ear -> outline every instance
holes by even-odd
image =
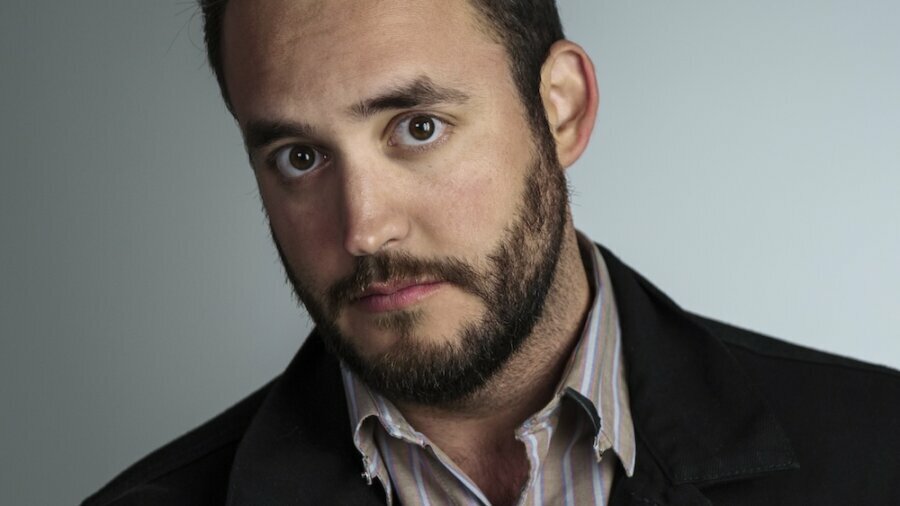
[[[562,40],[552,45],[541,71],[541,94],[551,133],[555,138],[557,155],[561,165],[566,168],[572,165],[581,155],[587,146],[596,118],[599,101],[599,95],[593,63],[582,47],[570,41]]]

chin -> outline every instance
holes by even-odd
[[[432,348],[442,348],[449,344],[458,343],[460,339],[456,333],[447,333],[446,329],[453,325],[441,325],[429,318],[423,309],[412,311],[399,311],[386,313],[368,318],[366,322],[360,325],[341,328],[341,334],[346,346],[353,347],[362,359],[370,359],[395,353],[401,348],[406,349],[411,346],[424,349]]]

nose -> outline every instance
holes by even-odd
[[[342,171],[342,218],[345,250],[354,256],[364,256],[371,255],[400,243],[409,235],[409,218],[406,213],[401,189],[398,178],[394,177],[389,168],[379,168],[369,164],[346,164]]]

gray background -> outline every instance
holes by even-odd
[[[237,130],[225,111],[204,62],[198,19],[191,1],[85,0],[78,2],[2,0],[0,16],[0,304],[0,505],[73,504],[144,454],[225,408],[281,371],[307,332],[308,321],[294,306],[269,239]],[[688,308],[799,343],[900,367],[900,237],[898,233],[900,136],[900,3],[884,0],[609,2],[562,0],[569,37],[586,45],[597,63],[602,99],[598,129],[587,155],[573,170],[576,222]]]

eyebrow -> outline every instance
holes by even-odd
[[[391,88],[373,97],[350,106],[348,113],[354,120],[364,120],[382,111],[422,107],[428,107],[440,104],[463,104],[471,98],[463,91],[437,85],[427,76],[419,76],[411,81]],[[243,130],[246,150],[252,157],[254,152],[282,138],[316,138],[316,130],[312,125],[301,122],[274,120],[252,120],[247,123]]]
[[[247,123],[244,129],[245,148],[252,157],[255,151],[280,139],[293,137],[298,138],[310,138],[315,137],[316,132],[314,127],[308,124],[304,123],[262,120],[255,120]]]
[[[469,100],[469,95],[459,90],[438,85],[426,76],[419,76],[410,82],[392,88],[376,96],[353,105],[349,108],[350,115],[357,119],[365,119],[385,110],[406,109],[420,107],[427,107],[439,104],[462,104]]]

